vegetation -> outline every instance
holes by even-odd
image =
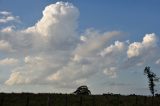
[[[91,95],[91,93],[87,86],[84,85],[77,88],[77,90],[72,94],[79,95]]]
[[[9,93],[11,94],[4,93],[0,93],[0,106],[160,106],[160,96],[155,96],[155,98],[154,98],[147,96],[128,95],[128,96],[116,94],[112,94],[96,95],[82,95],[64,94],[53,94],[43,93],[39,94],[23,93],[20,94],[16,93]]]
[[[154,89],[155,85],[156,84],[154,83],[159,81],[159,79],[156,75],[156,74],[151,71],[150,67],[145,67],[144,72],[145,75],[147,75],[149,82],[148,80],[149,85],[149,89],[150,89],[152,95],[154,96],[155,92],[155,87]]]

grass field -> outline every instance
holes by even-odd
[[[24,93],[0,93],[0,106],[160,106],[160,97],[156,96],[158,97],[151,98],[153,97],[142,96],[130,95],[126,96],[122,95],[114,95],[109,94],[101,95],[79,95],[59,94],[52,94],[44,93],[40,94]]]

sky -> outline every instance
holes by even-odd
[[[160,16],[159,12],[160,8],[160,0],[118,0],[84,0],[86,1],[78,0],[62,0],[64,1],[53,0],[0,0],[0,92],[32,92],[36,93],[41,92],[71,93],[76,90],[76,88],[82,85],[87,85],[93,94],[101,94],[110,92],[110,93],[150,95],[148,87],[148,79],[143,73],[145,66],[150,66],[153,72],[160,76],[160,40],[159,42],[160,34],[159,30],[160,24]],[[156,83],[157,93],[160,93],[160,84]]]

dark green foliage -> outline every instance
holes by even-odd
[[[145,67],[144,72],[145,75],[147,75],[149,82],[148,80],[149,85],[149,89],[150,89],[152,95],[154,96],[155,92],[154,86],[155,88],[155,82],[158,82],[159,80],[159,79],[156,75],[156,74],[151,71],[150,67]]]
[[[17,93],[7,94],[0,93],[0,99],[1,101],[3,97],[3,104],[0,103],[1,104],[0,106],[49,106],[47,105],[54,106],[160,106],[160,96],[155,96],[154,98],[145,96],[129,95],[130,96],[118,95],[111,94],[99,95],[81,95],[63,94],[35,94],[23,93],[19,94]],[[28,103],[27,105],[27,101],[28,99]],[[48,98],[49,96],[49,100]]]

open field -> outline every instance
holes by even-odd
[[[88,95],[83,96],[79,95],[59,94],[52,94],[44,93],[40,94],[22,93],[0,93],[0,106],[160,106],[160,97],[153,97],[155,98],[143,96],[130,95],[126,96],[120,95],[113,95],[109,94],[101,95],[92,95],[86,96]]]

